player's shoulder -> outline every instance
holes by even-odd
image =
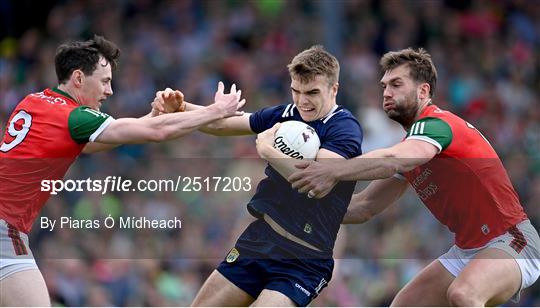
[[[50,109],[66,110],[70,110],[80,106],[72,100],[64,96],[57,93],[50,89],[45,89],[45,90],[28,94],[25,98],[22,99],[18,106],[38,110],[47,110],[48,113]]]
[[[361,129],[360,123],[356,118],[351,111],[344,107],[337,104],[326,116],[320,119],[321,123],[325,126],[330,126],[334,127],[337,126],[341,126],[345,127],[352,128],[351,126],[357,127],[357,128]]]
[[[463,121],[460,117],[453,113],[447,110],[445,110],[435,105],[428,105],[424,110],[421,115],[419,120],[421,120],[425,118],[433,118],[442,120],[446,122]]]
[[[274,111],[283,118],[294,118],[299,115],[296,105],[293,103],[284,103],[273,107]]]
[[[31,115],[36,116],[42,119],[50,119],[50,121],[57,122],[69,116],[70,112],[78,106],[59,97],[50,96],[44,91],[29,94],[19,102],[15,108],[14,113],[18,112],[22,110]]]
[[[275,116],[286,117],[290,115],[294,115],[294,111],[295,107],[294,104],[286,103],[285,103],[277,105],[269,106],[264,107],[253,113],[251,114],[257,114],[265,116],[270,116],[268,115]]]

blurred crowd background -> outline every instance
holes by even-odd
[[[378,60],[384,52],[407,47],[424,47],[432,54],[439,76],[434,102],[441,107],[453,111],[475,125],[491,142],[501,156],[526,211],[536,228],[540,223],[540,2],[524,0],[373,1],[223,0],[195,1],[105,0],[44,1],[0,0],[0,123],[3,129],[14,106],[29,93],[57,85],[53,62],[55,49],[62,41],[89,38],[96,32],[115,42],[122,50],[120,65],[113,77],[114,95],[105,102],[103,110],[116,117],[137,117],[148,113],[156,90],[168,87],[180,89],[188,101],[200,104],[212,102],[218,80],[238,84],[247,100],[246,111],[291,101],[287,65],[295,54],[315,44],[322,44],[340,59],[341,69],[338,102],[356,113],[365,132],[363,151],[391,145],[403,137],[402,129],[387,119],[381,109]],[[75,219],[99,219],[109,216],[142,216],[160,219],[181,217],[182,230],[115,232],[106,229],[92,230],[57,229],[51,233],[35,224],[31,238],[31,246],[47,281],[54,304],[70,306],[168,306],[189,305],[203,281],[233,245],[234,238],[247,222],[246,204],[254,190],[245,193],[179,192],[145,193],[63,193],[50,199],[42,215],[52,217],[69,216]],[[453,239],[447,230],[439,225],[414,194],[410,192],[398,204],[365,225],[343,227],[336,250],[337,264],[333,280],[313,305],[336,306],[387,306],[395,293],[424,266],[448,249]],[[255,182],[263,176],[264,163],[257,158],[253,137],[219,138],[195,133],[177,141],[160,144],[120,147],[109,153],[81,157],[66,177],[75,179],[104,178],[108,175],[150,179],[173,178],[177,176],[250,176]],[[521,294],[520,306],[540,306],[540,286],[539,282]]]

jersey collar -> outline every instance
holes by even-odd
[[[434,109],[439,108],[435,105],[434,105],[432,101],[430,100],[426,106],[424,107],[420,113],[420,117],[424,117],[427,114]]]
[[[59,94],[68,98],[72,101],[78,104],[77,100],[76,100],[70,95],[66,92],[61,90],[57,87],[55,87],[50,90],[58,94]]]

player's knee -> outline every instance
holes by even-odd
[[[484,305],[485,304],[478,300],[477,295],[471,287],[467,285],[463,284],[458,284],[452,283],[447,291],[447,298],[451,305],[454,306],[465,307],[463,306],[475,307]]]

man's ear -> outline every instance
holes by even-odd
[[[427,83],[421,83],[418,88],[418,98],[420,99],[424,99],[429,98],[430,94],[430,85]]]
[[[83,72],[81,70],[77,69],[78,70],[74,70],[71,76],[72,83],[78,88],[82,87],[83,84],[85,80],[85,76]]]
[[[338,92],[339,87],[339,83],[336,82],[332,87],[332,92],[334,97],[336,97]]]

